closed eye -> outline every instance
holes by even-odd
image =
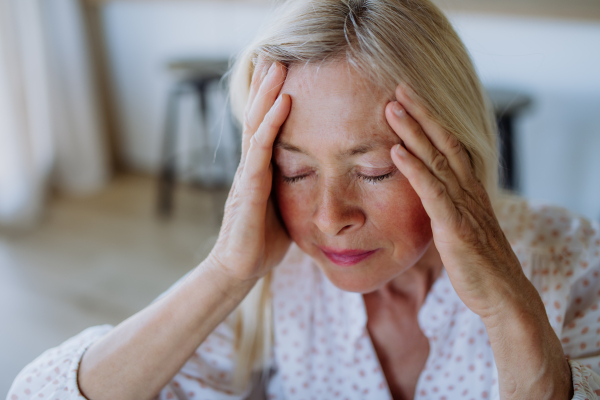
[[[373,176],[369,175],[357,174],[359,178],[367,182],[375,184],[380,182],[386,179],[391,177],[396,171],[392,171],[382,175]],[[300,175],[291,177],[281,176],[284,182],[289,184],[293,184],[298,182],[308,177],[311,174],[304,174]]]
[[[363,179],[365,181],[372,183],[378,183],[390,177],[394,174],[395,171],[393,171],[383,175],[374,176],[358,174],[359,178]]]
[[[285,183],[292,184],[297,182],[300,181],[308,176],[308,174],[303,174],[305,175],[301,175],[292,177],[287,177],[282,175],[282,178]]]

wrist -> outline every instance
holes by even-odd
[[[226,266],[222,264],[219,258],[211,253],[196,269],[192,274],[194,279],[208,280],[220,291],[222,295],[237,302],[241,301],[249,292],[257,282],[259,278],[240,279],[229,274]]]
[[[567,399],[572,390],[571,369],[563,351],[562,346],[547,317],[544,305],[534,286],[532,292],[523,292],[520,301],[508,300],[496,312],[483,319],[498,368],[499,383],[501,392],[506,393],[506,398],[526,398],[534,393],[547,395],[545,398]]]
[[[542,315],[547,321],[545,307],[539,293],[535,287],[531,282],[523,273],[514,277],[509,281],[496,282],[493,286],[493,297],[493,305],[487,308],[485,313],[479,315],[484,323],[489,328],[510,321],[514,321],[523,324],[527,324],[539,319]]]

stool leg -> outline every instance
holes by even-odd
[[[501,169],[500,173],[501,183],[504,188],[513,191],[518,191],[517,168],[514,150],[514,140],[513,115],[509,114],[501,115],[498,119],[498,124],[500,139],[500,163]]]
[[[201,128],[203,133],[205,148],[204,150],[208,150],[202,152],[205,157],[208,154],[208,165],[208,179],[204,186],[209,188],[213,186],[214,182],[213,144],[211,138],[211,133],[208,118],[208,96],[207,92],[209,79],[203,79],[198,85],[199,109],[201,121]]]
[[[234,160],[230,160],[231,166],[232,176],[234,176],[240,161],[241,157],[241,149],[242,143],[241,141],[242,133],[237,124],[233,119],[233,114],[231,108],[227,104],[226,116],[233,142],[234,146],[232,155]]]
[[[176,171],[176,157],[175,150],[178,125],[177,116],[178,118],[178,112],[179,97],[181,93],[181,89],[178,85],[169,95],[164,131],[162,163],[161,169],[159,177],[158,194],[157,211],[160,216],[167,217],[171,216],[173,205],[173,195]]]

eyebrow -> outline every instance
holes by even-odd
[[[277,141],[274,146],[274,147],[296,153],[300,153],[303,154],[308,155],[308,153],[297,147],[291,144],[285,142],[279,141]]]
[[[367,144],[362,144],[352,148],[344,151],[340,153],[338,157],[341,158],[353,156],[358,155],[365,154],[381,146],[381,144],[378,145],[373,143]],[[286,150],[291,152],[309,155],[307,152],[298,147],[286,142],[278,141],[275,144],[275,148]]]

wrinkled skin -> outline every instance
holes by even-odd
[[[398,169],[390,156],[390,148],[401,141],[386,121],[385,106],[393,97],[393,91],[375,90],[355,72],[339,64],[291,68],[282,90],[293,99],[292,109],[277,138],[274,154],[276,169],[275,185],[278,203],[286,227],[293,241],[316,261],[332,283],[344,290],[365,293],[372,292],[412,267],[418,262],[431,244],[432,236],[430,221],[419,198],[404,175]],[[344,249],[377,250],[376,254],[351,267],[335,265],[323,253],[320,247]]]
[[[253,81],[244,126],[242,159],[227,204],[220,236],[209,257],[216,269],[231,279],[253,282],[277,265],[287,250],[292,239],[315,260],[331,281],[342,289],[365,293],[390,285],[410,291],[411,283],[428,268],[422,260],[439,258],[438,266],[443,265],[457,294],[468,308],[480,316],[486,326],[497,365],[501,399],[545,398],[571,398],[573,391],[570,370],[558,338],[549,324],[541,298],[527,278],[499,225],[484,187],[474,174],[467,154],[460,142],[431,119],[411,88],[401,82],[392,94],[377,90],[343,63],[292,67],[286,81],[286,69],[276,63],[266,75],[267,66],[259,62]],[[340,266],[324,256],[323,247],[374,251],[369,257],[350,266]],[[279,222],[271,194],[274,182],[279,209],[286,229]],[[273,163],[278,167],[274,179]]]

